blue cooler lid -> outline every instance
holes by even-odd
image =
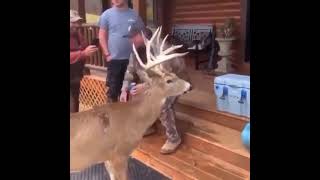
[[[227,74],[225,75],[219,76],[215,78],[214,82],[215,84],[219,84],[233,86],[240,88],[245,88],[250,89],[250,76],[241,75],[233,74]]]

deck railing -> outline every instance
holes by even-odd
[[[99,27],[95,24],[84,24],[81,30],[83,34],[86,41],[87,41],[90,45],[93,40],[93,39],[98,38]],[[92,56],[86,61],[86,64],[93,66],[106,67],[106,62],[103,56],[101,49],[99,49],[98,53],[96,53]]]

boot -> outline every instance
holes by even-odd
[[[174,142],[176,143],[170,142],[168,139],[166,142],[162,147],[160,151],[161,154],[170,154],[176,151],[176,150],[181,143],[181,138],[179,138],[178,141]]]

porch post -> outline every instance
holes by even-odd
[[[249,18],[248,15],[248,6],[249,0],[240,0],[241,6],[240,10],[241,14],[240,23],[240,53],[241,61],[244,62],[246,58],[248,58],[246,54],[246,42],[247,36],[246,38],[247,32],[247,18]]]
[[[132,0],[133,8],[139,15],[142,19],[145,24],[146,24],[146,0]]]
[[[78,0],[78,9],[79,7],[78,11],[81,18],[82,17],[84,21],[85,22],[86,22],[86,18],[85,5],[85,0]]]
[[[157,26],[165,24],[163,23],[164,19],[163,20],[164,16],[163,9],[163,4],[165,0],[155,0],[154,3],[154,7],[155,13],[154,12],[155,25]]]
[[[102,12],[101,12],[102,14],[105,10],[109,9],[112,5],[111,0],[101,0],[102,4]]]

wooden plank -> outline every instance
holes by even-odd
[[[215,143],[207,139],[204,135],[199,132],[196,132],[194,129],[190,132],[186,132],[184,138],[184,142],[185,144],[194,148],[204,153],[212,155],[214,154],[214,156],[222,160],[241,168],[245,170],[250,171],[250,157],[248,157],[233,150],[220,145],[219,143]]]
[[[178,150],[174,155],[178,158],[184,161],[198,169],[207,172],[209,172],[220,178],[224,179],[233,180],[242,180],[246,179],[249,175],[249,172],[246,171],[242,169],[236,167],[231,164],[225,162],[218,159],[214,157],[203,153],[197,150],[192,148],[185,145],[181,145],[179,152]]]
[[[175,18],[179,19],[180,18],[184,18],[201,17],[227,17],[238,16],[240,15],[240,11],[238,10],[230,10],[226,11],[192,11],[176,12],[175,17]]]
[[[200,20],[202,19],[194,21],[191,22],[186,20],[182,20],[176,21],[174,22],[175,26],[177,23],[177,25],[182,24],[208,24],[208,23],[216,25],[216,27],[220,27],[223,26],[224,22],[209,22],[206,20]],[[240,23],[237,23],[237,25],[238,27]]]
[[[182,113],[189,114],[195,117],[202,119],[219,124],[236,130],[241,131],[245,125],[245,124],[249,122],[248,118],[243,118],[219,112],[209,111],[190,106],[179,102],[175,104],[175,110]]]
[[[191,7],[190,4],[182,4],[178,6],[177,5],[175,9],[178,13],[178,11],[193,11],[210,10],[214,11],[217,10],[222,10],[239,9],[240,11],[240,3],[236,2],[237,3],[219,3],[201,4],[193,4]]]
[[[195,19],[191,21],[189,20],[191,19],[181,19],[183,18],[176,20],[173,21],[174,24],[206,24],[210,23],[211,24],[216,25],[216,27],[220,27],[224,25],[225,20],[221,19],[216,21],[210,21],[207,19]],[[236,27],[239,27],[240,26],[240,22],[236,22]],[[238,35],[237,31],[236,30],[235,34]],[[235,48],[235,51],[239,50]]]
[[[207,14],[210,13],[238,13],[240,16],[240,9],[223,9],[221,10],[204,10],[194,11],[196,10],[190,11],[184,11],[186,10],[180,11],[176,11],[175,15],[187,15],[192,14],[196,15],[200,13],[200,14],[203,13]],[[218,14],[213,14],[216,15],[220,15]]]
[[[213,0],[215,1],[211,0],[177,0],[176,4],[178,5],[183,4],[208,4],[212,3],[227,2],[239,2],[239,0]]]
[[[160,155],[158,151],[161,147],[163,142],[165,141],[165,136],[155,135],[154,136],[150,136],[144,139],[138,149],[144,151],[148,154],[154,154],[159,157],[163,156],[164,157],[172,157],[172,158],[185,163],[203,173],[212,175],[218,178],[224,179],[237,180],[241,180],[245,179],[249,176],[249,172],[243,169],[237,167],[229,163],[223,161],[215,157],[210,154],[205,154],[200,151],[183,144],[181,146],[174,154],[168,155]],[[146,159],[142,161],[148,163]],[[153,155],[149,155],[153,158]],[[168,165],[172,167],[172,164]]]
[[[174,154],[170,155],[163,155],[159,153],[159,151],[161,147],[165,140],[164,137],[155,136],[153,137],[156,137],[156,141],[152,136],[145,138],[144,138],[142,142],[139,147],[139,151],[140,150],[148,154],[153,158],[158,160],[162,162],[173,169],[177,171],[179,171],[186,176],[192,179],[205,180],[210,180],[221,179],[211,174],[205,173],[195,168],[175,157]]]
[[[193,21],[200,20],[207,20],[209,22],[215,21],[219,21],[219,20],[223,22],[228,18],[234,18],[236,22],[237,21],[240,21],[240,16],[226,16],[224,17],[193,17],[183,18],[179,18],[175,17],[173,20],[175,21],[184,20],[186,21],[187,20],[191,22]]]
[[[248,151],[242,143],[241,138],[241,132],[221,125],[204,120],[192,117],[186,114],[176,112],[177,122],[177,126],[186,128],[182,132],[194,132],[195,130],[195,136],[199,134],[200,138],[206,138],[206,140],[211,142],[213,143],[217,143],[221,146],[225,147],[228,151],[229,149],[232,151],[236,153],[240,154],[249,158],[250,157],[250,153]],[[188,123],[188,126],[182,124]]]
[[[201,121],[200,119],[196,119],[191,121],[191,125],[185,124],[191,120],[181,120],[182,118],[179,113],[176,113],[177,117],[177,125],[179,132],[183,133],[183,139],[185,144],[207,154],[218,158],[222,160],[246,170],[250,170],[250,154],[246,148],[243,145],[241,141],[241,136],[240,132],[220,125],[204,121],[198,123],[197,121]]]
[[[209,165],[214,166],[217,168],[218,168],[223,171],[227,172],[230,174],[238,176],[238,177],[246,179],[247,178],[250,176],[250,172],[238,167],[234,166],[231,164],[221,160],[213,156],[207,155],[209,154],[201,153],[199,150],[197,154],[201,156],[196,158],[201,158],[199,157],[206,159],[204,160],[209,162]],[[197,152],[197,150],[193,149],[192,148],[193,152]]]

